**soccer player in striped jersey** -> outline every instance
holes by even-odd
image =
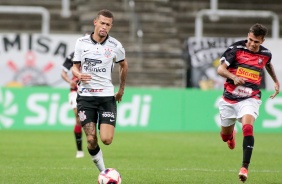
[[[79,118],[77,112],[77,105],[76,101],[77,95],[77,86],[78,78],[74,76],[71,79],[68,75],[68,73],[71,69],[73,65],[72,58],[73,60],[74,52],[73,52],[67,56],[62,66],[62,68],[61,77],[70,85],[69,102],[74,111],[75,117],[74,133],[76,146],[77,150],[76,154],[76,158],[80,158],[84,157],[84,153],[82,149],[82,128],[80,124]]]
[[[261,45],[264,41],[267,33],[267,28],[260,24],[254,24],[250,29],[247,36],[247,40],[241,40],[231,45],[223,54],[220,60],[221,63],[217,70],[218,74],[226,79],[224,86],[224,90],[222,98],[219,103],[219,108],[221,120],[221,131],[220,133],[223,141],[227,143],[230,149],[235,149],[235,134],[234,127],[237,119],[242,124],[243,140],[243,151],[242,166],[239,172],[239,180],[245,182],[248,177],[248,169],[250,162],[254,145],[254,138],[253,129],[254,123],[259,114],[259,109],[261,102],[261,92],[259,88],[262,78],[262,72],[264,67],[273,80],[275,92],[269,98],[274,98],[279,93],[280,85],[275,73],[274,68],[271,62],[272,55],[270,51]]]

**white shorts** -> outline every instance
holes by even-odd
[[[69,102],[71,106],[73,109],[76,108],[77,108],[77,104],[76,100],[77,96],[77,92],[75,91],[73,91],[69,93]]]
[[[261,100],[258,100],[253,98],[249,98],[247,99],[234,104],[233,104],[226,102],[222,97],[219,102],[219,109],[221,121],[221,126],[226,127],[230,126],[236,123],[236,120],[240,122],[241,124],[241,120],[244,115],[248,114],[252,115],[255,119],[258,117],[259,113],[259,108],[261,104]]]

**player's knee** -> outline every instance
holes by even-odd
[[[226,135],[221,132],[220,133],[221,137],[224,142],[226,142],[232,138],[232,134],[228,135]]]
[[[249,124],[245,124],[244,126],[243,124],[242,131],[244,136],[253,136],[253,125]]]
[[[90,145],[92,147],[96,147],[97,145],[97,137],[89,136],[87,136],[87,141],[89,146]]]
[[[109,145],[112,143],[113,137],[108,137],[106,138],[101,138],[101,141],[104,143],[102,144]]]

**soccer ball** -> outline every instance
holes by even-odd
[[[121,176],[117,170],[113,168],[108,168],[104,170],[99,174],[98,179],[98,184],[121,184]]]

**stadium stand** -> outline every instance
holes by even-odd
[[[129,70],[127,84],[128,86],[149,87],[185,87],[186,83],[186,66],[183,54],[184,42],[188,37],[194,36],[195,26],[195,17],[197,12],[202,9],[210,9],[210,0],[134,0],[135,6],[129,5],[127,0],[105,0],[101,1],[97,0],[70,0],[71,16],[67,18],[61,17],[61,1],[57,0],[27,0],[23,1],[17,0],[1,0],[1,5],[28,6],[41,6],[47,8],[51,14],[50,25],[50,33],[58,33],[75,34],[85,32],[93,29],[92,22],[98,10],[105,8],[112,10],[115,16],[114,26],[111,31],[111,35],[118,38],[123,44],[127,52],[127,56],[129,64]],[[206,17],[204,17],[204,25],[203,36],[226,37],[240,37],[245,34],[250,25],[254,23],[259,22],[264,24],[271,29],[271,20],[260,18],[222,18],[215,22]],[[1,13],[0,16],[0,32],[14,31],[15,32],[39,32],[41,28],[41,17],[37,15],[14,15]],[[282,13],[280,3],[275,0],[268,0],[267,3],[263,0],[252,0],[248,1],[240,0],[234,1],[230,0],[222,1],[218,0],[218,9],[257,10],[265,10],[272,11],[282,17]],[[118,83],[117,68],[113,76],[114,83]]]

